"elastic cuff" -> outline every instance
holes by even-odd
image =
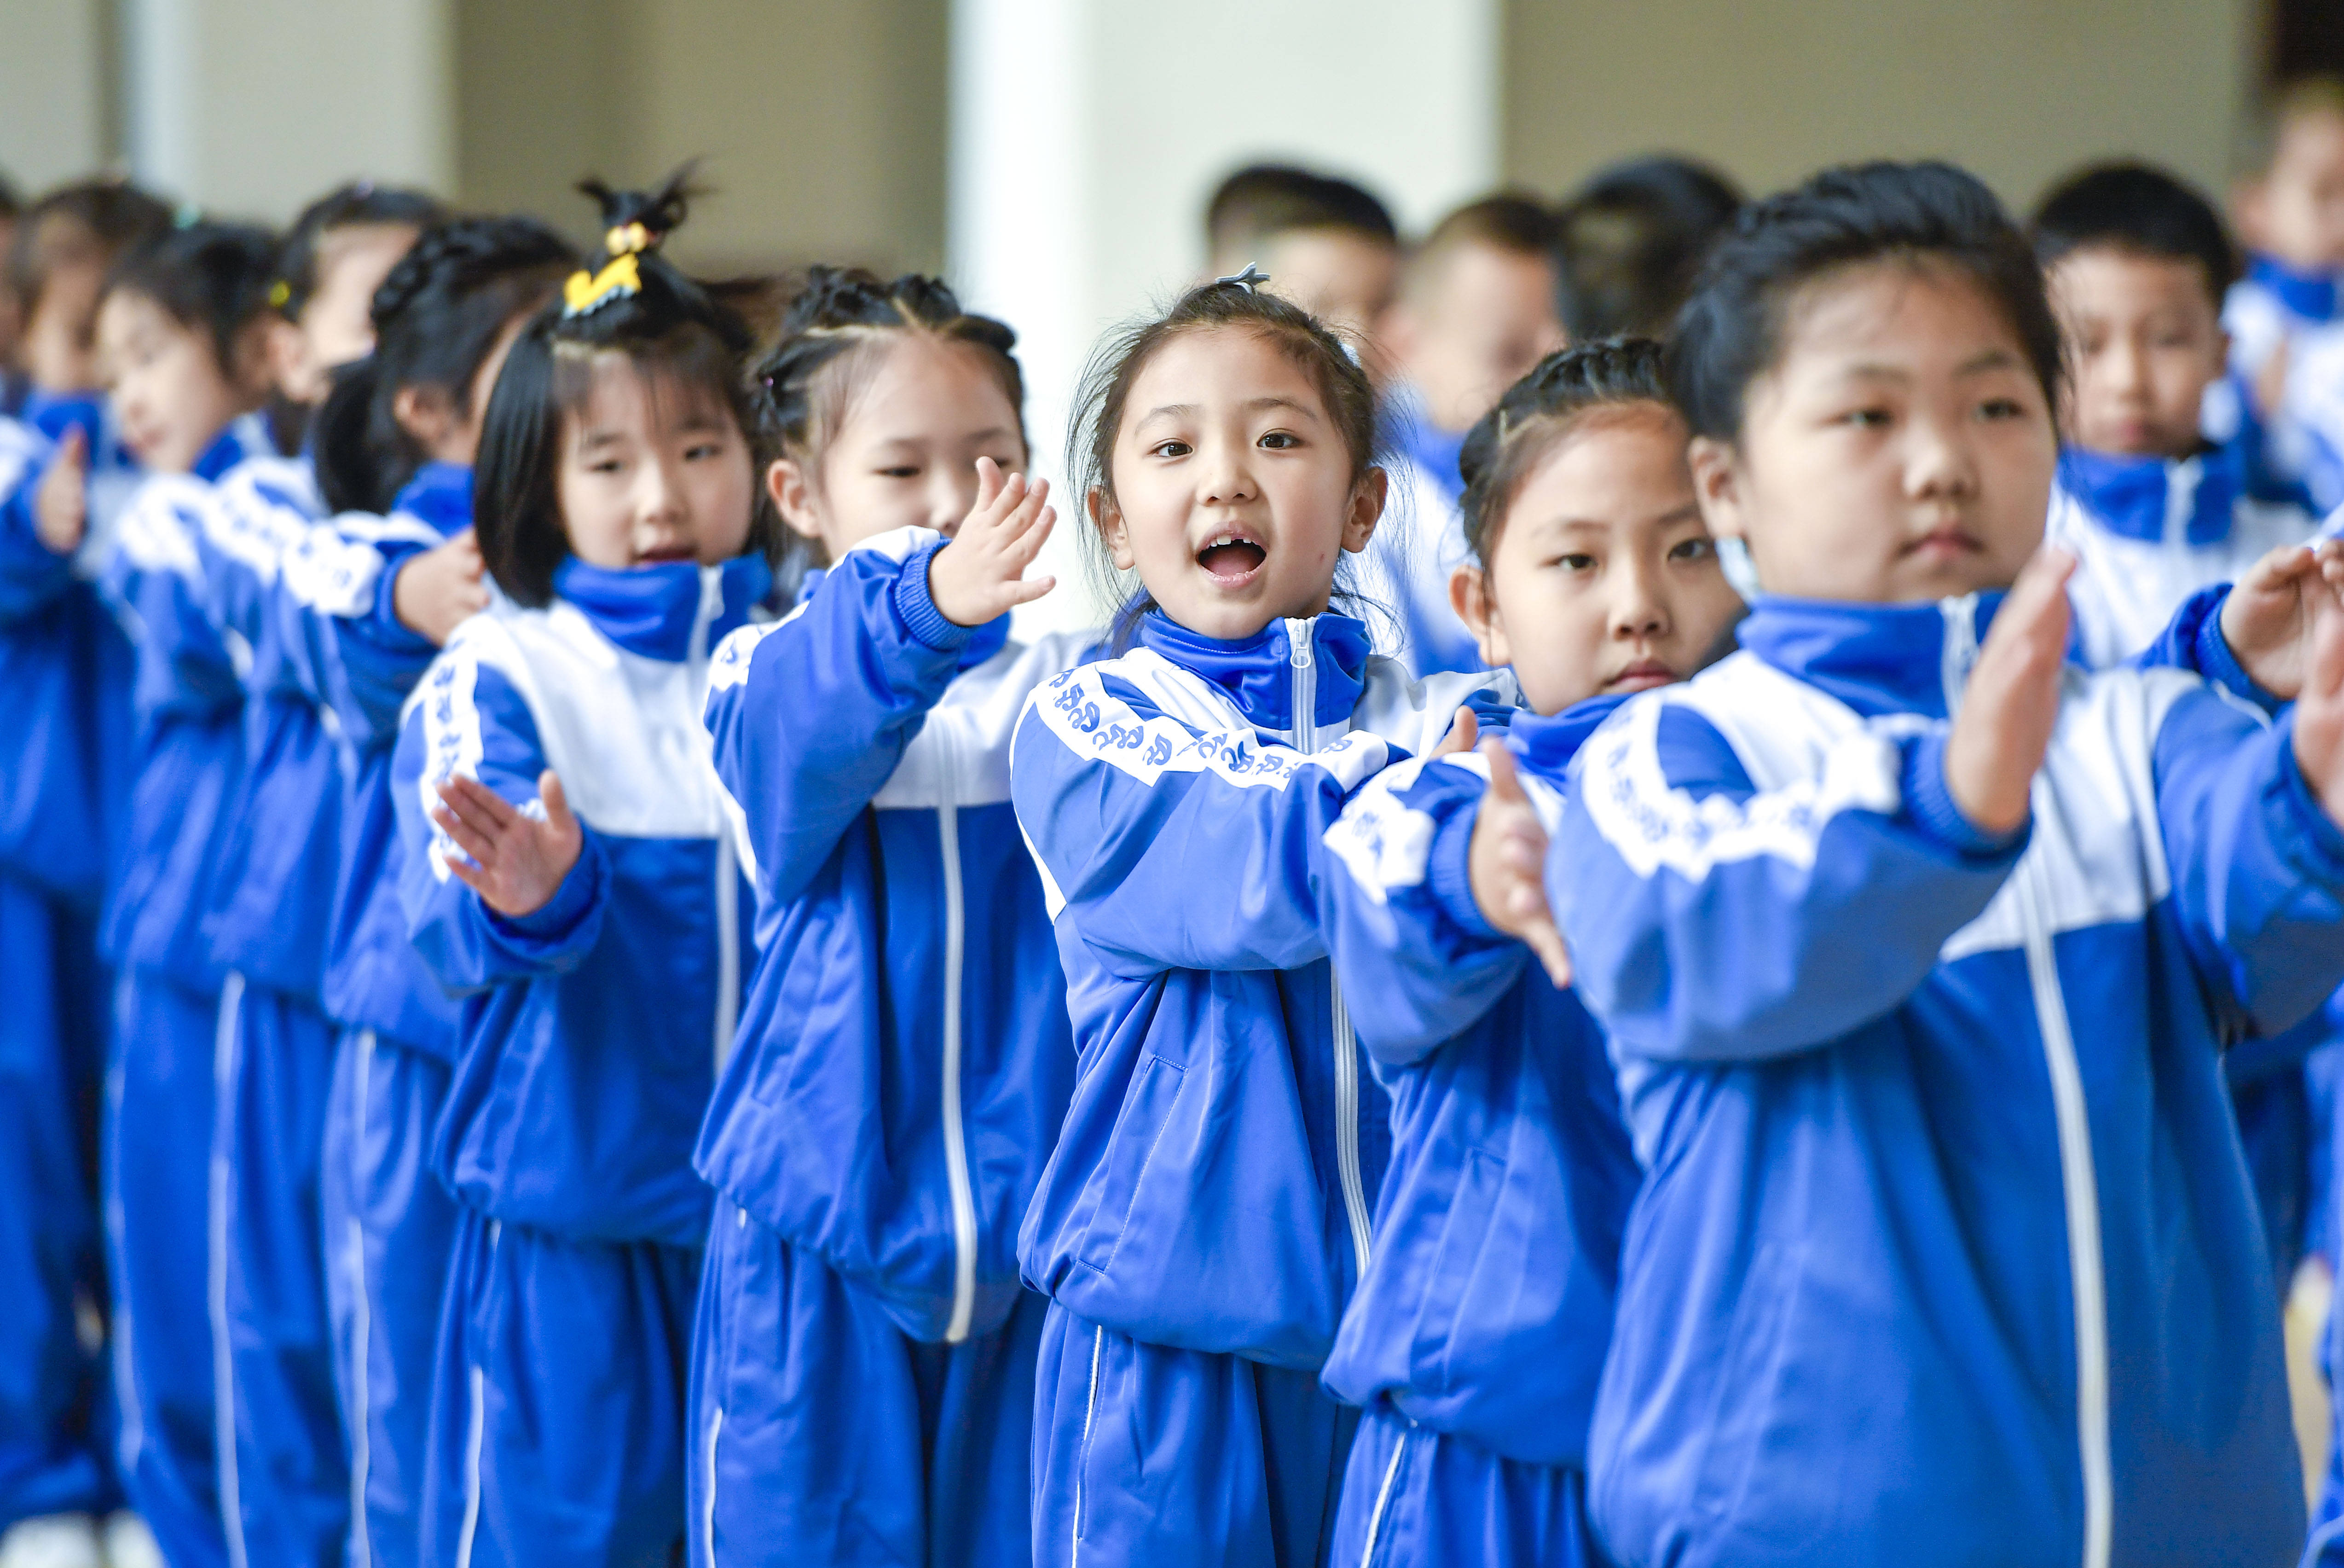
[[[1952,797],[1945,778],[1945,731],[1930,732],[1904,744],[1902,790],[1904,814],[1924,833],[1960,856],[1990,860],[2007,856],[2024,845],[2029,836],[2031,821],[2006,834],[1990,834],[1973,824]]]
[[[2286,705],[2282,700],[2258,685],[2243,667],[2221,629],[2222,611],[2230,591],[2226,587],[2215,599],[2198,627],[2194,657],[2200,677],[2231,695],[2252,703],[2264,712],[2275,715]]]
[[[590,834],[581,843],[581,854],[546,905],[526,915],[510,917],[482,905],[488,922],[499,934],[524,946],[552,949],[565,946],[596,908],[602,868],[599,851]]]
[[[376,643],[390,652],[436,651],[435,645],[398,618],[395,587],[399,574],[423,551],[417,549],[389,561],[378,572],[373,608],[368,629]]]
[[[1470,885],[1470,847],[1479,808],[1478,801],[1473,808],[1453,811],[1438,825],[1427,861],[1427,885],[1439,909],[1467,936],[1482,940],[1501,940],[1502,935],[1483,916]]]
[[[895,610],[912,637],[924,646],[938,652],[956,651],[972,639],[982,627],[963,627],[948,620],[935,604],[929,582],[929,569],[934,556],[950,541],[940,540],[922,547],[906,560],[891,592]]]

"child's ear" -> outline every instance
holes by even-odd
[[[1686,453],[1703,521],[1713,537],[1748,540],[1736,454],[1731,443],[1709,437],[1693,437]]]
[[[1379,467],[1370,467],[1354,489],[1343,529],[1342,549],[1355,553],[1366,548],[1384,511],[1389,498],[1389,478],[1386,470]]]
[[[399,386],[393,393],[392,410],[394,420],[405,433],[428,453],[440,445],[453,433],[456,422],[453,406],[443,389],[428,385],[410,384]]]
[[[264,351],[269,382],[290,398],[296,396],[295,389],[308,385],[306,343],[297,325],[273,313],[264,320]]]
[[[1448,583],[1452,608],[1473,637],[1483,663],[1492,668],[1501,668],[1511,663],[1500,613],[1489,591],[1487,575],[1480,566],[1469,561],[1454,568]]]
[[[1136,566],[1136,556],[1130,546],[1124,516],[1102,487],[1095,487],[1086,493],[1086,507],[1091,521],[1108,547],[1112,560],[1118,570],[1130,571]]]
[[[783,522],[794,532],[820,543],[823,536],[804,465],[794,460],[783,458],[771,461],[764,473],[764,486]]]

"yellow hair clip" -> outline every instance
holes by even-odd
[[[282,310],[291,298],[291,286],[288,280],[280,278],[272,283],[268,292],[268,302],[271,308]]]
[[[595,274],[581,269],[572,274],[564,284],[565,319],[574,318],[595,310],[614,298],[637,293],[642,288],[638,257],[631,252],[619,256]]]
[[[623,225],[614,226],[606,232],[605,242],[608,252],[614,257],[629,256],[648,249],[653,241],[652,233],[641,221],[631,221]]]

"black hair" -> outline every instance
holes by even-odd
[[[609,259],[598,273],[573,273],[561,297],[547,304],[520,333],[498,379],[483,423],[475,481],[476,531],[485,563],[503,592],[523,606],[542,607],[553,598],[553,574],[571,551],[556,490],[564,424],[591,397],[594,357],[610,351],[626,355],[638,371],[658,374],[722,406],[749,444],[753,472],[763,469],[758,418],[743,369],[754,343],[750,314],[771,290],[764,279],[705,284],[682,274],[660,253],[661,243],[685,219],[692,166],[687,164],[649,194],[615,190],[592,178],[577,187],[601,205]],[[779,521],[761,483],[754,488],[750,548],[772,555],[779,541]]]
[[[1397,248],[1399,233],[1389,209],[1377,197],[1355,182],[1290,165],[1262,163],[1242,167],[1224,178],[1209,200],[1205,219],[1208,248],[1217,255],[1228,248],[1250,247],[1285,233],[1313,229],[1337,229]]]
[[[19,217],[23,209],[23,200],[15,184],[4,172],[0,172],[0,220],[13,220]]]
[[[88,262],[108,268],[128,250],[172,228],[173,212],[160,199],[125,180],[103,179],[77,182],[47,192],[21,212],[7,258],[7,286],[17,298],[24,319],[30,323],[52,273],[60,266]]]
[[[1557,313],[1572,340],[1585,341],[1622,334],[1662,337],[1684,299],[1703,257],[1743,204],[1743,194],[1728,178],[1706,165],[1671,154],[1636,157],[1601,169],[1567,197],[1556,218]]]
[[[288,320],[298,321],[319,283],[318,268],[327,237],[341,228],[401,225],[419,230],[447,216],[439,200],[424,192],[356,180],[338,187],[306,206],[285,234],[276,261],[276,277],[270,290],[270,304]]]
[[[1349,453],[1352,483],[1362,481],[1383,457],[1377,395],[1355,351],[1329,327],[1292,302],[1248,282],[1227,278],[1192,288],[1154,318],[1133,322],[1102,340],[1087,361],[1075,397],[1066,448],[1076,481],[1074,501],[1088,513],[1088,498],[1095,493],[1110,505],[1115,500],[1112,460],[1129,393],[1147,363],[1172,339],[1189,333],[1221,329],[1249,330],[1269,342],[1310,377]],[[1140,619],[1154,604],[1144,586],[1125,603],[1110,628],[1112,646],[1126,648]],[[1112,595],[1124,587],[1096,525],[1089,531],[1093,570]],[[1363,603],[1339,578],[1336,597],[1367,612],[1379,607]]]
[[[2113,163],[2091,167],[2066,178],[2044,197],[2032,221],[2036,255],[2046,269],[2072,252],[2086,248],[2108,248],[2153,258],[2198,263],[2208,296],[2218,314],[2228,287],[2239,277],[2240,260],[2219,216],[2203,196],[2174,176],[2144,163]]]
[[[1681,420],[1668,390],[1662,345],[1650,338],[1617,337],[1571,346],[1551,354],[1514,384],[1468,433],[1459,459],[1465,487],[1460,503],[1464,537],[1474,557],[1487,568],[1509,510],[1524,481],[1559,441],[1585,416],[1602,410],[1650,405]]]
[[[2320,71],[2288,76],[2268,90],[2244,124],[2237,149],[2237,166],[2239,173],[2258,176],[2268,173],[2288,130],[2299,120],[2321,116],[2344,116],[2344,76]]]
[[[336,369],[330,389],[313,422],[314,450],[321,495],[331,510],[386,512],[428,456],[395,417],[396,396],[405,388],[432,388],[460,409],[499,338],[516,316],[537,308],[576,265],[576,252],[563,238],[533,217],[503,216],[448,218],[429,227],[389,272],[371,300],[376,345],[369,356]]]
[[[1948,267],[1970,281],[2004,314],[2051,407],[2056,407],[2063,369],[2061,337],[2033,250],[1991,191],[1973,175],[1945,163],[1871,163],[1824,170],[1799,186],[1743,208],[1730,234],[1712,251],[1678,319],[1669,355],[1670,389],[1693,435],[1732,440],[1740,438],[1747,387],[1778,362],[1785,311],[1802,288],[1830,273],[1869,264]]]
[[[1516,192],[1499,192],[1464,204],[1442,217],[1417,248],[1410,260],[1410,278],[1421,282],[1445,256],[1467,245],[1478,245],[1531,258],[1551,265],[1557,234],[1555,213],[1534,199]]]
[[[256,227],[199,220],[152,238],[122,256],[107,274],[103,293],[129,292],[149,298],[181,326],[206,335],[223,375],[233,378],[237,370],[237,338],[265,312],[277,242],[268,230]]]

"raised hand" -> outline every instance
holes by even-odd
[[[54,460],[36,488],[34,505],[35,531],[41,543],[55,555],[69,555],[78,549],[85,535],[87,520],[87,441],[79,426],[69,427],[59,442]]]
[[[965,627],[983,625],[1019,604],[1036,600],[1055,587],[1053,576],[1024,581],[1023,575],[1049,535],[1056,520],[1055,510],[1045,504],[1049,488],[1047,480],[1028,484],[1023,474],[1004,475],[992,459],[977,460],[978,491],[974,507],[945,546],[929,559],[929,590],[936,608],[950,622]]]
[[[1566,946],[1552,916],[1543,881],[1549,835],[1522,786],[1510,754],[1494,737],[1479,747],[1489,766],[1490,783],[1478,812],[1469,851],[1469,879],[1477,906],[1491,927],[1529,946],[1556,987],[1568,987],[1571,971]]]
[[[2310,657],[2319,602],[2336,602],[2344,585],[2344,541],[2323,539],[2306,545],[2284,545],[2267,553],[2242,574],[2225,601],[2220,616],[2221,632],[2232,653],[2258,687],[2283,701],[2293,701],[2299,692]]]
[[[2314,601],[2313,622],[2303,684],[2294,710],[2293,745],[2298,765],[2331,820],[2344,826],[2344,609],[2330,599]]]
[[[473,530],[468,528],[439,545],[405,559],[393,582],[393,610],[401,624],[435,645],[442,647],[458,624],[485,608],[489,601],[482,559]]]
[[[510,917],[522,917],[542,908],[551,898],[582,852],[582,829],[568,807],[559,778],[550,768],[540,774],[539,784],[544,814],[542,820],[511,804],[475,779],[459,775],[435,786],[441,804],[430,811],[432,819],[470,859],[445,857],[450,873],[475,890],[490,907]]]
[[[1478,721],[1470,707],[1461,706],[1457,709],[1450,727],[1442,739],[1429,754],[1434,758],[1474,750],[1479,740]]]
[[[2028,820],[2031,784],[2043,761],[2058,714],[2070,612],[2064,587],[2075,565],[2072,554],[2046,546],[2029,560],[1996,616],[1970,677],[1945,746],[1944,768],[1947,789],[1965,817],[1983,833],[1998,836],[2014,833]]]

